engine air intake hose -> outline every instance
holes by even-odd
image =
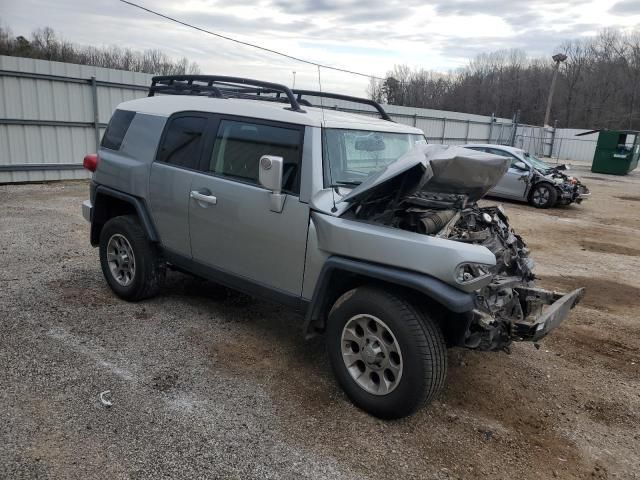
[[[418,225],[419,233],[426,234],[433,234],[438,232],[455,216],[455,210],[443,210],[439,211],[424,212],[421,216],[420,221]]]

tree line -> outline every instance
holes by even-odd
[[[503,50],[479,55],[458,71],[445,74],[419,69],[413,70],[406,66],[396,66],[383,81],[372,80],[367,91],[371,99],[392,104],[446,110],[510,118],[518,111],[521,122],[540,126],[543,122],[549,90],[555,67],[552,58],[530,58],[522,50]],[[559,46],[553,53],[563,52],[568,58],[560,64],[551,113],[551,124],[555,120],[560,128],[599,128],[640,129],[640,30],[625,33],[617,30],[604,30],[596,36],[568,41]]]
[[[173,59],[159,49],[150,49],[139,51],[115,46],[99,47],[75,45],[59,37],[54,30],[48,27],[34,30],[29,38],[22,36],[14,36],[10,30],[0,26],[0,55],[15,56],[71,63],[161,75],[199,74],[200,70],[198,65],[184,57],[180,59]]]

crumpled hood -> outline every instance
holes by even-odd
[[[426,190],[433,192],[464,194],[468,195],[470,201],[476,201],[497,184],[509,168],[510,160],[504,157],[480,152],[456,146],[418,144],[403,156],[380,171],[370,175],[359,185],[342,198],[343,202],[353,202],[364,197],[371,198],[394,192],[403,196],[412,194],[420,190]]]

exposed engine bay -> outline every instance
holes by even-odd
[[[460,156],[453,158],[432,159],[426,168],[411,170],[379,183],[378,187],[352,196],[351,207],[343,217],[374,223],[459,242],[484,246],[495,255],[496,265],[461,264],[456,272],[456,281],[460,284],[479,285],[474,291],[475,307],[468,320],[469,324],[461,344],[468,348],[486,350],[506,349],[512,341],[537,340],[559,325],[583,295],[584,289],[578,289],[566,295],[534,288],[534,264],[529,255],[529,251],[523,239],[511,229],[507,216],[501,206],[479,207],[476,201],[494,185],[508,167],[500,156],[495,162]],[[468,177],[460,176],[460,171],[470,173]],[[422,171],[421,181],[416,176]]]

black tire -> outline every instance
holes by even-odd
[[[542,208],[544,209],[553,207],[557,202],[558,195],[554,186],[548,183],[540,183],[535,185],[529,197],[529,203],[536,208]]]
[[[439,327],[426,312],[422,311],[402,296],[377,287],[363,286],[347,292],[338,299],[329,315],[327,330],[328,351],[333,370],[338,382],[354,404],[373,415],[385,419],[401,418],[411,414],[420,406],[432,400],[443,389],[447,368],[447,357],[445,340]],[[388,327],[401,351],[402,371],[396,386],[389,393],[377,395],[369,392],[353,378],[343,359],[343,331],[348,323],[362,314],[378,318]]]
[[[154,296],[158,293],[164,279],[166,269],[164,264],[159,257],[156,246],[148,240],[135,215],[113,217],[104,226],[100,234],[99,247],[101,268],[107,282],[116,295],[125,300],[132,301],[137,301]],[[107,258],[107,250],[110,239],[115,236],[124,237],[131,248],[135,264],[135,270],[131,276],[128,284],[124,285],[120,283],[112,271]]]

